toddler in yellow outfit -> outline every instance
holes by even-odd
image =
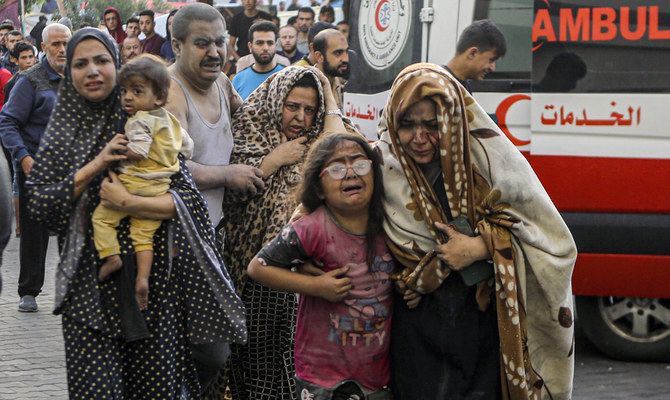
[[[193,142],[174,116],[162,107],[166,103],[170,82],[169,74],[163,61],[152,55],[142,55],[126,64],[119,72],[122,105],[131,116],[125,126],[125,134],[128,140],[127,160],[120,162],[118,178],[130,193],[137,195],[151,197],[165,194],[169,188],[172,175],[179,171],[178,153],[182,152],[186,158],[190,158],[193,150]],[[121,220],[130,214],[110,209],[99,203],[93,214],[94,242],[100,258],[106,259],[99,272],[99,280],[106,280],[111,273],[121,268],[120,248],[116,230]],[[153,236],[163,221],[140,218],[130,215],[130,234],[137,260],[136,296],[140,309],[146,309],[148,300],[148,284],[153,258]]]

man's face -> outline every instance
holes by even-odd
[[[19,34],[20,35],[8,35],[6,39],[7,43],[7,49],[11,51],[14,48],[15,44],[23,39],[23,36]]]
[[[496,63],[499,57],[496,54],[495,49],[494,49],[483,52],[478,50],[468,59],[469,65],[467,79],[482,81],[488,73],[495,71]]]
[[[319,16],[319,21],[331,23],[331,24],[334,23],[335,19],[334,13],[327,11],[328,12],[320,13]]]
[[[341,23],[337,25],[338,30],[347,38],[349,37],[349,27],[348,23]]]
[[[113,12],[108,12],[104,17],[105,24],[109,32],[111,32],[116,31],[116,30],[118,26],[118,19],[115,13]]]
[[[286,54],[291,53],[296,49],[297,41],[297,30],[290,26],[288,26],[281,29],[279,33],[280,34],[279,39],[281,47]]]
[[[267,65],[271,63],[275,54],[277,46],[275,32],[261,32],[257,31],[253,33],[252,41],[249,44],[249,48],[254,58],[255,62],[261,65]]]
[[[341,33],[337,32],[336,34],[329,35],[327,43],[328,45],[323,62],[323,72],[327,75],[348,79],[350,71],[349,70],[348,45],[347,41]]]
[[[245,10],[251,10],[255,9],[256,5],[256,0],[242,0],[242,4]]]
[[[7,36],[10,31],[9,29],[4,29],[0,30],[0,44],[6,46],[6,40]]]
[[[152,17],[147,15],[143,15],[139,17],[139,24],[141,32],[148,36],[154,32],[155,23]]]
[[[307,12],[299,12],[298,15],[297,20],[298,28],[301,32],[306,33],[307,33],[313,22],[313,16],[311,13]]]
[[[141,51],[141,45],[139,39],[135,37],[131,38],[127,38],[123,41],[123,45],[121,51],[122,61],[125,63],[139,55]]]
[[[47,36],[42,44],[42,48],[51,67],[59,73],[62,73],[66,63],[66,58],[65,47],[71,36],[68,30],[53,29],[49,31]]]
[[[176,47],[177,68],[180,73],[196,87],[206,89],[219,77],[226,58],[226,50],[225,29],[223,21],[218,19],[214,21],[193,20],[189,25],[189,34],[183,42],[173,37],[173,48]]]
[[[135,22],[129,22],[131,23],[127,23],[125,32],[127,36],[137,36],[140,34],[140,30],[139,23]]]
[[[18,59],[11,57],[12,62],[14,62],[19,68],[20,72],[24,71],[33,66],[35,61],[35,56],[33,50],[25,50],[20,52]]]

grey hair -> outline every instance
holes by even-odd
[[[218,19],[222,22],[225,30],[226,28],[226,24],[224,19],[220,12],[215,8],[209,5],[202,3],[193,3],[180,8],[178,12],[176,13],[172,22],[171,31],[172,37],[177,39],[183,42],[188,37],[189,31],[189,26],[192,21],[200,21],[211,22]]]
[[[47,42],[47,37],[52,30],[55,30],[64,31],[70,34],[71,36],[71,30],[66,26],[62,24],[58,23],[51,23],[53,24],[48,24],[44,29],[42,33],[42,38],[43,42]]]

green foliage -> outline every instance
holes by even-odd
[[[71,21],[74,28],[76,29],[85,21],[96,28],[102,19],[102,14],[106,8],[110,7],[110,0],[62,0],[66,10],[67,16]],[[146,0],[114,0],[113,7],[119,11],[121,18],[121,23],[124,24],[126,20],[132,16],[136,15],[141,11],[148,8]],[[158,13],[164,13],[169,10],[169,6],[162,0],[153,0],[153,10]],[[57,9],[53,15],[53,20],[59,20],[61,17]]]

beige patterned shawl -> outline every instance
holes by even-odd
[[[451,271],[435,257],[433,249],[448,238],[434,227],[435,222],[447,223],[446,217],[434,192],[421,170],[402,149],[397,134],[398,121],[410,106],[426,97],[435,101],[439,130],[440,158],[449,207],[453,218],[464,215],[476,232],[482,236],[492,257],[495,268],[495,277],[478,285],[477,299],[481,309],[485,309],[494,289],[500,337],[503,399],[570,399],[573,371],[573,348],[571,276],[576,256],[576,250],[571,234],[527,161],[468,93],[452,76],[439,66],[431,64],[415,64],[404,69],[395,80],[380,125],[380,139],[376,146],[381,155],[386,193],[385,207],[388,219],[384,227],[391,250],[405,268],[397,277],[422,293],[433,292]]]

